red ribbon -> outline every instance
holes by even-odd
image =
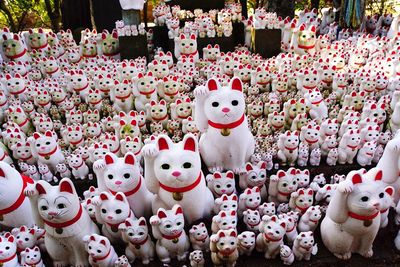
[[[78,89],[74,88],[74,91],[79,92],[85,90],[89,85],[90,84],[86,84],[85,86],[81,88],[76,88]]]
[[[105,259],[110,255],[111,251],[111,250],[110,248],[108,252],[105,256],[98,258],[92,257],[93,260],[96,264],[97,261],[101,261]]]
[[[283,239],[281,238],[277,239],[273,239],[267,236],[268,235],[264,233],[264,238],[271,242],[277,242],[281,240]]]
[[[51,152],[47,153],[38,153],[39,155],[43,157],[50,156],[56,152],[57,150],[57,145]]]
[[[379,213],[379,211],[374,214],[367,216],[357,214],[352,212],[348,212],[349,217],[359,220],[365,221],[366,220],[371,220],[375,218]]]
[[[219,129],[232,129],[237,127],[242,124],[245,118],[245,115],[243,114],[240,119],[232,123],[226,124],[216,123],[209,120],[208,123],[211,127]]]
[[[139,181],[136,187],[133,189],[129,191],[125,192],[122,193],[124,193],[126,197],[130,196],[134,194],[140,189],[142,181],[142,177],[140,177]],[[117,192],[110,190],[109,191],[114,195],[115,195],[119,192]]]
[[[201,171],[197,179],[191,184],[187,186],[177,188],[171,187],[165,185],[160,182],[159,183],[160,187],[165,190],[172,193],[182,193],[187,192],[193,189],[201,182],[201,178],[202,176]]]
[[[176,239],[180,237],[182,233],[182,231],[178,233],[178,234],[170,236],[171,235],[166,235],[162,234],[162,237],[168,240],[171,240]]]
[[[0,264],[3,265],[3,264],[12,260],[16,257],[16,254],[12,255],[11,257],[1,260],[0,259]]]
[[[61,223],[55,223],[45,220],[43,220],[45,224],[51,227],[56,228],[64,228],[69,226],[73,224],[79,220],[82,214],[82,205],[80,205],[80,208],[77,214],[74,218],[69,221],[68,221]]]
[[[27,51],[25,48],[21,53],[13,56],[6,56],[10,59],[14,59],[24,56]]]

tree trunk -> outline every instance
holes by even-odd
[[[93,1],[95,0],[89,0],[90,12],[90,18],[92,26],[93,29],[97,30],[97,28],[95,22],[94,16],[93,5]]]
[[[270,12],[276,12],[279,17],[280,15],[283,19],[284,18],[288,16],[292,18],[294,17],[294,0],[270,0],[268,1],[267,2],[267,10]]]
[[[312,9],[315,8],[318,10],[319,10],[319,5],[320,3],[319,2],[321,1],[317,0],[311,0],[311,7]]]
[[[11,32],[17,32],[18,30],[16,24],[12,15],[10,11],[5,3],[5,1],[0,0],[0,10],[4,13],[7,18],[7,19]]]
[[[47,12],[51,21],[53,31],[57,33],[60,29],[61,16],[60,9],[60,1],[58,0],[54,0],[53,3],[53,7],[50,0],[44,0]]]

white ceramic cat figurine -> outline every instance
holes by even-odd
[[[305,189],[301,188],[295,192],[291,193],[291,195],[289,203],[290,208],[295,211],[299,212],[303,215],[311,205],[312,206],[313,202],[313,198],[314,194],[313,189],[309,188]]]
[[[189,231],[189,235],[191,244],[193,248],[193,249],[208,252],[210,248],[210,241],[208,232],[206,227],[204,223],[201,223],[197,225],[193,225]]]
[[[34,182],[31,178],[19,174],[17,170],[4,162],[0,161],[0,193],[1,197],[0,206],[0,225],[8,227],[19,227],[23,225],[31,227],[34,223],[29,199],[25,198],[24,191],[28,184],[33,184]]]
[[[256,186],[252,188],[247,188],[239,197],[239,204],[238,209],[240,218],[242,216],[244,211],[248,209],[253,210],[257,210],[260,204],[261,204],[261,200],[260,189]]]
[[[3,267],[18,267],[20,266],[18,262],[17,251],[17,247],[15,237],[10,234],[9,233],[4,236],[0,236],[0,251],[3,253],[0,253],[0,262]]]
[[[265,183],[266,183],[267,178],[266,169],[267,165],[264,161],[260,161],[257,165],[252,165],[251,163],[247,163],[245,167],[246,171],[245,173],[240,175],[239,178],[239,185],[241,189],[251,188],[255,186],[259,187],[262,200],[266,200],[267,198],[267,191]]]
[[[203,267],[205,263],[205,261],[203,251],[199,250],[193,250],[195,251],[191,252],[189,256],[190,264],[191,267]]]
[[[201,170],[201,163],[197,138],[191,134],[186,134],[181,142],[174,144],[168,136],[164,135],[159,135],[155,142],[146,144],[142,150],[145,161],[145,181],[148,189],[156,195],[152,205],[154,213],[161,207],[167,207],[171,208],[176,204],[181,205],[185,216],[189,224],[198,219],[205,218],[211,215],[214,201],[211,191],[207,188],[204,176]]]
[[[249,231],[245,231],[238,235],[238,246],[239,254],[241,255],[245,254],[244,255],[250,256],[255,247],[256,243],[256,236],[254,232]]]
[[[277,215],[269,216],[265,215],[262,217],[262,221],[259,227],[260,232],[257,237],[256,242],[256,250],[259,252],[263,252],[266,259],[271,259],[275,258],[280,252],[280,247],[283,242],[283,238],[286,232],[286,221],[278,219]]]
[[[198,128],[202,134],[200,140],[200,152],[206,165],[211,172],[226,170],[233,170],[236,175],[244,171],[245,163],[250,160],[250,156],[254,153],[255,143],[254,138],[249,129],[246,117],[244,113],[245,107],[244,96],[242,90],[242,83],[239,78],[235,77],[231,79],[229,86],[221,86],[214,78],[207,81],[206,86],[200,86],[196,88],[194,92],[195,98],[195,120]]]
[[[292,265],[292,262],[293,264],[295,258],[293,253],[291,249],[287,246],[282,244],[280,248],[280,257],[283,262],[284,265]]]
[[[23,266],[27,266],[44,267],[43,261],[42,260],[41,253],[39,247],[36,246],[32,248],[27,248],[24,250],[20,252],[21,258],[21,265]]]
[[[60,182],[58,186],[52,186],[48,183],[42,180],[37,182],[35,186],[32,185],[25,189],[25,193],[30,199],[33,213],[35,214],[36,224],[40,227],[46,230],[45,239],[45,243],[47,251],[55,266],[63,266],[67,265],[82,266],[89,266],[88,259],[88,255],[85,250],[82,240],[84,236],[89,234],[98,233],[97,226],[93,223],[88,214],[81,204],[72,181],[67,178],[63,178]]]
[[[121,0],[119,1],[122,9],[125,10],[143,10],[144,2],[143,0]]]
[[[125,251],[125,253],[130,261],[132,262],[137,259],[141,259],[142,263],[145,265],[149,264],[149,262],[153,260],[155,255],[155,246],[149,234],[147,223],[144,217],[140,217],[137,221],[130,218],[126,219],[124,223],[120,224],[119,228],[122,234],[122,238],[127,244]]]
[[[95,214],[96,216],[96,221],[101,224],[103,224],[102,229],[102,234],[110,240],[114,244],[119,244],[121,240],[121,234],[119,230],[119,225],[125,222],[126,218],[136,218],[130,207],[126,197],[123,193],[119,192],[114,195],[110,193],[106,192],[102,192],[100,195],[93,198],[92,201],[96,208]]]
[[[181,206],[176,204],[172,208],[171,210],[166,210],[161,208],[157,211],[157,215],[153,215],[150,219],[150,224],[152,225],[153,235],[157,240],[156,247],[156,251],[158,256],[162,263],[169,263],[171,259],[176,257],[179,261],[184,261],[186,259],[190,245],[189,239],[184,230],[184,220],[183,211]]]
[[[238,199],[237,195],[233,194],[228,196],[228,195],[225,194],[220,197],[214,200],[214,213],[217,214],[221,211],[237,210],[238,204]]]
[[[293,167],[286,172],[279,170],[276,175],[272,175],[270,178],[270,183],[268,191],[269,195],[269,201],[275,202],[277,204],[283,202],[288,202],[290,197],[291,193],[297,190],[298,185],[296,175],[296,171]]]
[[[131,152],[127,152],[123,158],[119,158],[112,153],[107,153],[104,158],[95,162],[94,167],[100,190],[106,190],[114,195],[118,192],[123,192],[125,195],[134,214],[139,217],[144,216],[151,216],[151,204],[153,196],[147,189],[145,185],[144,180],[140,172],[140,164],[136,159],[135,155]]]
[[[229,171],[225,173],[216,172],[212,174],[207,175],[206,178],[208,188],[210,189],[214,196],[215,197],[219,197],[223,195],[224,194],[230,195],[236,193],[235,182],[234,173],[231,171]]]
[[[375,176],[368,179],[365,175],[357,171],[353,171],[348,174],[345,181],[340,182],[327,210],[326,215],[321,224],[321,232],[322,240],[329,251],[330,251],[337,257],[341,259],[350,259],[352,253],[357,253],[365,257],[371,257],[373,254],[372,245],[380,226],[380,208],[381,202],[380,195],[383,191],[376,181],[380,181],[383,174],[381,170],[375,172]],[[394,192],[391,186],[384,188],[384,192]]]
[[[11,233],[16,239],[18,251],[22,251],[26,249],[27,248],[32,248],[37,244],[39,243],[39,239],[40,239],[44,236],[45,232],[44,230],[36,227],[34,228],[28,228],[25,226],[21,226],[20,228],[16,228],[12,229]]]
[[[310,231],[314,232],[318,225],[320,218],[321,220],[322,214],[321,209],[319,205],[315,206],[312,206],[308,208],[306,212],[302,215],[299,221],[298,228],[300,232],[305,232]]]
[[[82,241],[85,243],[85,248],[89,255],[89,262],[91,266],[106,267],[113,267],[118,257],[113,247],[110,242],[106,237],[97,234],[88,235],[84,236]]]
[[[260,225],[261,219],[260,214],[258,210],[254,210],[248,209],[243,212],[243,221],[246,226],[247,230],[255,232],[258,232],[259,228],[259,223]]]
[[[309,261],[311,257],[311,254],[315,255],[318,251],[317,244],[314,244],[314,237],[313,232],[309,231],[307,232],[303,232],[299,234],[296,238],[294,242],[293,249],[293,254],[294,254],[297,261],[300,261],[304,259],[304,260]]]
[[[216,215],[212,218],[211,230],[214,233],[218,232],[219,230],[236,229],[237,223],[237,214],[236,210],[224,211],[222,210]]]
[[[228,230],[220,230],[215,234],[212,235],[210,239],[211,241],[210,245],[211,251],[211,257],[212,261],[215,266],[221,266],[234,267],[239,256],[238,247],[238,243],[237,234],[235,229]]]

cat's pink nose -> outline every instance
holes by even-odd
[[[181,174],[182,173],[178,171],[174,171],[173,173],[172,171],[172,175],[175,177],[179,177]]]
[[[108,219],[113,219],[113,217],[111,216],[107,216]]]
[[[52,216],[58,215],[57,214],[57,212],[49,212],[48,214]]]
[[[116,181],[115,184],[117,185],[121,185],[123,183],[120,181]]]
[[[227,113],[231,110],[230,109],[226,107],[225,106],[222,110],[222,112]]]

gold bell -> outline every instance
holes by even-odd
[[[44,157],[47,161],[48,160],[50,159],[50,155],[49,157],[48,155]]]
[[[176,201],[181,201],[183,198],[183,193],[177,192],[173,192],[172,196],[173,194],[173,199]]]
[[[177,238],[176,238],[171,241],[175,244],[178,243],[179,239]]]
[[[150,99],[151,95],[149,94],[147,94],[146,97],[148,99]]]
[[[121,99],[122,102],[125,102],[125,99]]]
[[[3,215],[1,213],[0,215],[0,221],[3,221],[4,219]]]
[[[231,132],[229,128],[224,128],[222,129],[221,130],[221,135],[224,136],[229,136]]]
[[[63,229],[61,228],[56,228],[55,231],[57,234],[62,234],[63,233]]]
[[[373,221],[371,220],[364,220],[363,226],[364,225],[366,227],[367,227],[371,226]]]

